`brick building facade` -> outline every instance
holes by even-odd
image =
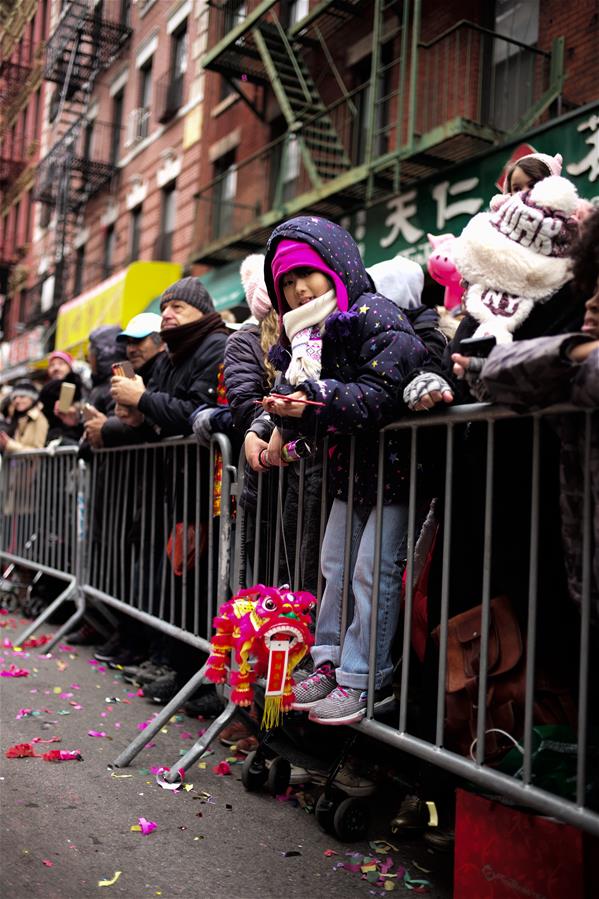
[[[29,129],[37,127],[23,176],[0,184],[4,348],[22,332],[42,327],[47,351],[61,304],[87,294],[135,261],[170,260],[199,274],[213,267],[211,288],[227,278],[239,294],[238,262],[247,252],[262,249],[272,227],[286,216],[312,210],[350,226],[372,262],[398,251],[423,261],[426,230],[460,230],[476,203],[488,202],[496,174],[520,141],[533,141],[537,150],[563,150],[552,143],[566,138],[568,171],[585,197],[598,193],[599,115],[599,13],[595,0],[567,6],[554,0],[500,0],[486,5],[470,0],[412,0],[402,3],[385,0],[226,0],[210,4],[205,0],[46,0],[0,1],[0,13],[11,25],[13,42],[2,46],[2,85],[18,41],[35,47],[46,37],[44,56],[21,98]],[[11,120],[4,110],[0,131],[3,159],[9,154]],[[559,129],[568,122],[577,142]],[[582,161],[587,144],[591,147],[585,170]]]

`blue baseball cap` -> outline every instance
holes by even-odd
[[[161,316],[154,313],[140,313],[131,319],[123,331],[118,334],[116,338],[118,341],[128,339],[126,338],[142,339],[148,336],[152,333],[159,333],[161,329]]]

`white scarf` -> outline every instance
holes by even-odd
[[[322,334],[326,318],[337,309],[337,300],[335,291],[331,290],[321,296],[283,315],[283,325],[291,344],[292,358],[285,377],[294,387],[309,379],[319,379],[321,370]]]

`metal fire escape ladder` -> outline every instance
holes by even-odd
[[[87,116],[94,81],[100,67],[96,57],[88,78],[81,88],[78,117],[65,136],[61,157],[58,162],[58,185],[56,197],[55,262],[54,303],[62,299],[66,280],[66,275],[68,250],[72,243],[71,238],[75,223],[71,199],[73,186],[75,149]],[[82,23],[77,29],[61,94],[57,118],[60,121],[69,92],[71,80],[82,40],[83,28]],[[85,195],[89,193],[89,183],[84,183],[84,193],[79,208],[85,205]]]
[[[319,188],[324,182],[329,181],[351,169],[351,163],[339,138],[308,68],[294,50],[277,18],[273,16],[274,24],[262,23],[251,32],[278,102],[291,134],[296,136],[300,153],[305,169],[314,188]]]

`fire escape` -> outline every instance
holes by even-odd
[[[126,25],[105,19],[91,3],[84,0],[71,0],[62,11],[57,27],[47,42],[43,77],[57,86],[53,97],[54,109],[53,131],[57,138],[38,166],[34,198],[55,212],[54,235],[54,312],[65,298],[75,230],[86,203],[116,174],[116,161],[113,157],[114,128],[111,123],[100,122],[88,116],[91,93],[98,73],[109,66],[131,34],[131,29]]]
[[[421,0],[399,4],[390,0],[320,0],[300,22],[284,24],[285,5],[277,0],[215,2],[211,3],[211,46],[203,60],[204,68],[222,75],[263,120],[269,97],[274,95],[285,124],[285,133],[253,155],[235,161],[236,198],[231,202],[228,233],[215,234],[204,223],[224,201],[222,175],[200,188],[194,260],[218,265],[237,258],[249,249],[262,247],[271,229],[282,217],[308,211],[337,219],[347,213],[394,196],[407,185],[474,155],[533,124],[559,95],[563,82],[563,40],[555,41],[551,54],[513,42],[471,22],[461,21],[430,42],[421,39]],[[526,62],[530,88],[519,119],[508,127],[497,119],[497,87],[489,74],[498,57]],[[358,87],[347,84],[346,49],[360,38],[370,40],[369,73]],[[265,99],[262,106],[249,99],[248,84],[262,86]]]
[[[35,47],[19,39],[18,29],[13,35],[6,31],[0,41],[0,212],[4,216],[17,197],[31,186],[34,176],[34,166],[38,145],[33,133],[23,130],[23,122],[19,120],[19,114],[29,97],[37,88],[41,80],[42,56],[42,46]],[[17,290],[26,282],[27,270],[18,264],[24,253],[24,247],[15,247],[3,226],[0,247],[0,295]],[[4,20],[5,9],[0,7],[0,21]],[[20,11],[12,7],[13,16]],[[21,20],[17,17],[15,28]]]

